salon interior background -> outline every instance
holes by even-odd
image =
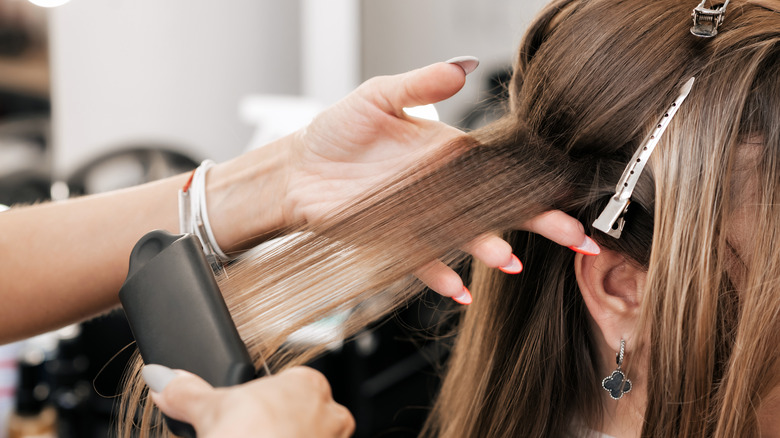
[[[22,0],[0,0],[0,203],[33,202],[119,188],[183,171],[206,157],[223,161],[305,124],[313,113],[339,99],[367,78],[404,71],[460,55],[477,55],[482,63],[458,96],[436,106],[443,121],[462,127],[475,126],[491,116],[484,111],[496,78],[509,66],[525,26],[546,1],[542,0],[176,0],[73,0],[54,9],[40,8]],[[320,364],[325,371],[342,361],[349,361],[352,377],[329,374],[338,400],[352,407],[358,422],[357,436],[409,436],[423,414],[404,417],[398,406],[423,404],[436,387],[432,369],[427,364],[438,349],[422,342],[408,342],[415,326],[428,324],[437,317],[430,306],[422,306],[339,350]],[[97,329],[88,323],[39,343],[49,364],[59,359],[59,372],[34,371],[49,388],[48,403],[55,405],[57,390],[82,401],[77,409],[99,411],[93,392],[94,375],[122,345],[115,348],[105,336],[121,338],[123,328]],[[34,347],[23,343],[0,347],[0,438],[5,438],[19,380],[16,358]],[[72,425],[60,426],[60,436],[105,436],[105,430],[85,423],[99,415],[59,408],[64,424],[70,414]],[[425,389],[418,400],[403,397],[414,387]],[[385,388],[393,397],[379,397]]]

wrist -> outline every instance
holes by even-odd
[[[251,151],[211,169],[207,177],[208,213],[217,242],[228,253],[248,249],[290,225],[284,212],[284,205],[289,168],[289,136],[255,150]]]

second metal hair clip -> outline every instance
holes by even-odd
[[[718,34],[718,27],[723,23],[727,6],[730,0],[726,0],[724,3],[713,8],[706,8],[705,5],[706,0],[702,0],[700,4],[692,11],[693,25],[690,30],[693,35],[704,38],[712,38]]]

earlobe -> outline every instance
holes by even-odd
[[[613,251],[602,250],[600,254],[595,256],[587,256],[579,255],[575,256],[575,271],[579,288],[590,314],[603,333],[605,339],[611,347],[619,345],[621,339],[629,339],[633,334],[641,300],[641,291],[647,274],[640,268],[628,262],[624,256]]]

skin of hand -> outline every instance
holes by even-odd
[[[170,417],[193,425],[199,438],[235,437],[276,438],[345,438],[351,436],[355,428],[354,419],[348,410],[334,401],[327,379],[318,371],[305,367],[294,367],[274,375],[229,388],[213,388],[206,382],[193,374],[156,365],[144,366],[143,374],[151,390],[151,398],[162,411]]]
[[[465,70],[458,64],[438,63],[406,73],[372,79],[316,118],[308,128],[212,168],[207,176],[208,214],[219,245],[229,254],[246,249],[299,222],[315,220],[385,177],[392,175],[462,133],[442,123],[413,118],[405,114],[402,108],[437,102],[456,93],[465,84]],[[16,208],[0,213],[0,287],[4,306],[0,306],[0,345],[89,318],[118,305],[118,289],[127,275],[129,256],[134,244],[147,232],[156,228],[178,233],[177,191],[188,181],[189,173],[118,191],[64,201]],[[598,252],[598,247],[585,235],[581,223],[556,210],[535,218],[523,227],[569,247],[578,246],[588,252]],[[508,244],[496,236],[482,236],[465,249],[490,267],[505,267],[506,272],[519,272],[520,265]],[[471,298],[458,275],[444,264],[434,260],[416,274],[435,291],[467,304]]]

